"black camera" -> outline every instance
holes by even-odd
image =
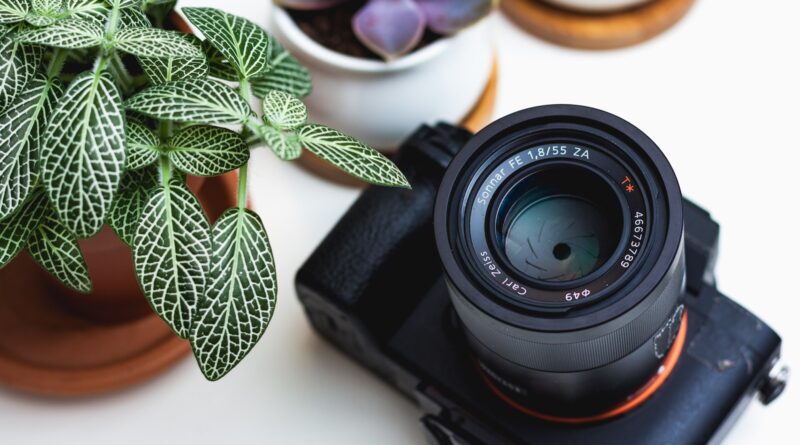
[[[420,128],[398,151],[396,161],[412,183],[412,190],[371,187],[365,191],[298,272],[297,291],[313,326],[322,336],[417,402],[425,414],[421,419],[430,441],[437,444],[697,444],[718,442],[754,395],[766,404],[778,397],[786,385],[786,372],[775,372],[782,340],[765,323],[716,290],[713,276],[719,227],[703,209],[683,199],[675,174],[656,144],[630,123],[598,109],[556,104],[528,109],[498,120],[475,135],[445,124]]]

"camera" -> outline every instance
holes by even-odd
[[[765,323],[716,289],[713,274],[720,228],[705,210],[684,199],[672,168],[656,144],[634,125],[601,110],[573,105],[552,105],[527,109],[502,118],[475,134],[447,124],[420,127],[397,152],[396,161],[412,184],[412,190],[367,188],[297,273],[297,292],[313,327],[323,337],[416,402],[424,413],[420,420],[431,444],[698,444],[719,442],[754,396],[767,405],[782,393],[788,372],[777,369],[782,339]]]

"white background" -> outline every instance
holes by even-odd
[[[672,161],[686,195],[710,210],[722,225],[721,254],[718,269],[719,288],[765,320],[783,336],[785,361],[800,367],[800,291],[797,283],[800,252],[798,186],[799,69],[800,2],[781,0],[700,0],[686,19],[662,37],[630,49],[605,52],[584,52],[557,47],[532,38],[500,16],[492,18],[501,67],[497,117],[534,105],[553,103],[578,103],[606,109],[634,122],[657,142]],[[151,382],[112,395],[76,400],[51,400],[0,390],[0,444],[139,444],[143,443],[242,444],[424,444],[416,407],[317,338],[310,329],[295,295],[293,281],[296,270],[359,192],[327,183],[261,149],[252,160],[251,195],[269,230],[278,263],[280,291],[277,312],[269,330],[250,356],[221,382],[207,384],[190,358]],[[800,412],[800,382],[793,382],[784,396],[768,408],[753,403],[727,440],[728,445],[797,443],[797,417]],[[214,5],[266,25],[268,1],[182,0],[182,6]]]

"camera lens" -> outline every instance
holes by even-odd
[[[622,240],[622,210],[621,201],[610,184],[597,174],[573,165],[561,165],[543,168],[528,175],[516,182],[500,200],[500,207],[496,229],[496,238],[510,266],[520,274],[531,279],[568,287],[571,283],[595,272],[608,262]]]
[[[645,134],[624,120],[603,111],[579,106],[557,105],[529,109],[504,117],[475,135],[450,164],[437,196],[434,225],[438,250],[443,263],[452,303],[480,372],[492,390],[516,404],[545,415],[569,418],[591,417],[613,410],[651,382],[662,366],[683,321],[684,260],[682,199],[676,177],[661,151]]]

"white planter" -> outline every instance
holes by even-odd
[[[493,46],[490,39],[489,23],[485,20],[451,37],[441,39],[419,50],[390,62],[363,59],[344,55],[324,47],[307,36],[283,8],[273,7],[270,28],[278,40],[312,72],[313,91],[305,101],[309,108],[311,121],[331,126],[351,135],[376,148],[392,149],[422,123],[433,123],[440,120],[457,123],[464,118],[478,101],[489,79],[493,63]]]
[[[560,7],[585,12],[610,12],[638,6],[654,0],[544,0],[547,2]]]

